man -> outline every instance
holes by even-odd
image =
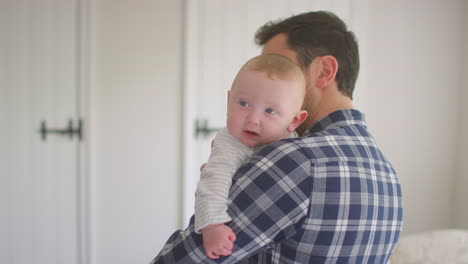
[[[352,94],[359,70],[358,48],[353,34],[337,16],[327,12],[311,12],[298,15],[276,23],[269,23],[260,28],[256,35],[257,44],[263,45],[263,53],[276,53],[286,56],[302,67],[306,81],[306,96],[303,108],[309,112],[309,116],[298,131],[303,137],[279,141],[267,146],[240,168],[234,177],[230,192],[228,213],[233,220],[228,224],[237,236],[232,253],[215,260],[207,258],[203,250],[201,236],[194,232],[193,221],[185,231],[177,231],[171,236],[162,251],[151,263],[387,263],[398,240],[402,225],[402,211],[401,190],[397,176],[393,168],[378,148],[373,138],[369,133],[362,114],[352,108]]]

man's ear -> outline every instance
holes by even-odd
[[[292,132],[307,118],[308,114],[309,113],[305,110],[301,110],[293,119],[288,127],[288,132]]]
[[[326,87],[330,85],[330,83],[334,81],[339,67],[338,63],[335,57],[330,55],[326,55],[318,58],[319,62],[320,71],[317,79],[316,86],[317,88],[321,89]]]

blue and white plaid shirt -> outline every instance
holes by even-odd
[[[367,129],[363,115],[357,110],[348,109],[335,112],[327,116],[315,124],[304,137],[285,139],[267,146],[240,168],[234,177],[229,196],[229,205],[228,212],[233,221],[228,224],[237,235],[232,255],[215,260],[207,258],[203,250],[202,237],[194,232],[193,219],[186,230],[175,232],[152,263],[387,263],[398,240],[402,225],[402,207],[401,190],[398,178],[393,168],[381,152]]]

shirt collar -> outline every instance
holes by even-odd
[[[365,118],[364,114],[357,110],[353,109],[345,109],[343,110],[339,110],[331,113],[315,123],[312,126],[309,130],[305,135],[320,132],[324,130],[329,129],[332,127],[337,127],[345,125],[361,125],[366,127]]]

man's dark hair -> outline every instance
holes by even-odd
[[[358,75],[359,71],[359,58],[358,45],[353,32],[347,30],[346,26],[342,20],[332,13],[323,11],[303,13],[283,20],[268,22],[257,30],[255,37],[255,42],[259,45],[263,45],[279,33],[286,33],[289,47],[297,53],[297,58],[302,68],[306,70],[313,60],[319,56],[330,55],[334,56],[338,62],[338,69],[336,77],[339,91],[343,94],[351,98]]]

